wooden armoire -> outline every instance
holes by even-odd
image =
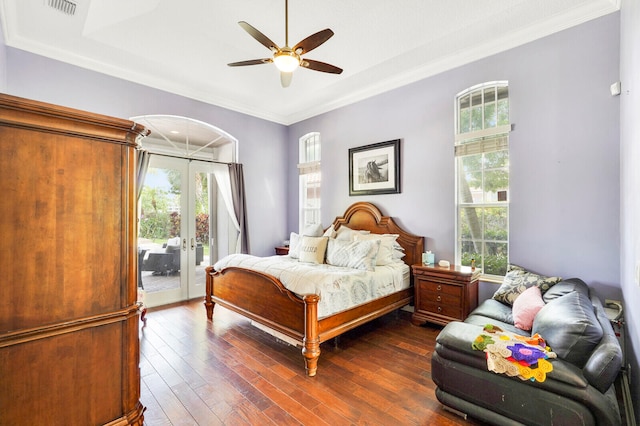
[[[135,187],[137,141],[147,134],[147,129],[130,121],[0,94],[0,425],[142,425],[144,409],[140,402],[139,341],[139,316],[137,298],[136,198]]]

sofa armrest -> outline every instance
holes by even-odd
[[[584,366],[583,373],[592,385],[602,393],[606,392],[615,381],[622,367],[622,351],[614,331],[609,320],[606,316],[600,300],[596,296],[592,296],[591,298],[596,316],[603,331],[603,337],[590,356]]]
[[[442,330],[437,337],[435,350],[441,357],[473,367],[482,370],[487,370],[486,355],[484,352],[473,349],[471,345],[477,336],[482,333],[483,327],[474,324],[470,324],[462,322],[449,322]]]

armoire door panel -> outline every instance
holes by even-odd
[[[137,140],[149,134],[146,129],[130,121],[0,94],[0,192],[5,198],[0,204],[0,270],[3,274],[0,289],[0,424],[31,425],[142,425],[144,409],[140,403],[139,341],[138,330],[135,172]]]

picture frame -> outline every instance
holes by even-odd
[[[387,141],[349,149],[349,196],[401,193],[400,183],[401,171],[400,150],[400,139]]]

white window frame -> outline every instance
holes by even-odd
[[[321,223],[321,172],[320,168],[321,152],[320,132],[311,132],[299,138],[299,161],[298,165],[299,175],[299,232],[309,225]],[[314,194],[311,198],[316,201],[310,202],[309,193]]]
[[[466,202],[460,199],[461,165],[461,158],[465,156],[482,154],[484,163],[484,154],[506,150],[509,156],[509,134],[511,127],[508,117],[500,123],[498,108],[498,91],[507,89],[507,110],[509,106],[508,81],[494,81],[476,85],[462,91],[455,96],[455,169],[456,235],[455,240],[456,252],[455,256],[456,264],[463,264],[470,267],[470,259],[464,260],[462,254],[463,243],[468,242],[468,238],[463,241],[461,229],[463,209],[473,207],[484,209],[497,208],[506,209],[506,241],[502,240],[493,241],[485,237],[485,220],[481,222],[481,237],[473,239],[480,248],[481,259],[475,261],[475,265],[483,271],[482,279],[486,281],[502,282],[503,276],[495,274],[485,273],[485,266],[484,262],[487,258],[486,243],[506,243],[506,261],[507,267],[509,262],[509,210],[510,190],[507,186],[506,191],[499,191],[506,196],[506,200],[495,199],[491,200],[485,199],[487,192],[484,188],[484,177],[485,171],[484,164],[481,169],[482,177],[482,199]],[[470,129],[471,125],[466,129],[461,129],[461,101],[469,95],[469,123],[472,122],[472,107],[479,105],[481,117],[482,128]],[[491,117],[485,117],[486,105],[495,101],[495,122],[491,122]],[[495,89],[493,100],[485,100],[485,92]],[[474,94],[480,94],[481,104],[473,104]],[[510,166],[507,166],[507,174],[510,175]]]

